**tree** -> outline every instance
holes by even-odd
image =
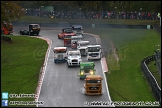
[[[22,15],[23,16],[25,14],[25,10],[23,10],[21,6],[17,5],[20,3],[17,1],[1,1],[1,25],[3,21],[10,22],[16,19],[20,19]]]

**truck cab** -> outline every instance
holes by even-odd
[[[73,34],[64,34],[64,40],[63,38],[64,42],[64,47],[71,47],[71,40],[72,36],[76,36]]]
[[[38,24],[29,24],[29,35],[32,36],[30,35],[35,35],[36,34],[38,36],[40,32],[40,25]]]
[[[84,41],[82,39],[82,35],[74,35],[76,36],[72,36],[71,39],[71,48],[73,49],[77,49],[77,43],[80,41]]]
[[[88,45],[87,48],[87,54],[88,52],[87,57],[88,60],[97,59],[101,59],[102,55],[101,52],[102,54],[101,49],[101,45]]]
[[[73,28],[68,27],[64,27],[66,28],[63,28],[61,33],[58,34],[58,39],[64,39],[64,36],[67,35],[75,35],[75,34],[72,29]]]
[[[87,46],[89,45],[89,41],[80,41],[78,42],[77,43],[77,48],[80,52],[82,57],[83,56],[86,56],[87,54]]]
[[[80,66],[81,61],[82,63],[80,51],[78,50],[74,50],[76,51],[68,51],[67,54],[67,65],[68,67],[73,66]]]
[[[54,55],[54,62],[56,63],[61,62],[65,62],[67,58],[67,47],[56,47],[53,49]]]
[[[94,67],[95,67],[95,66],[94,62],[81,62],[80,64],[80,68],[79,75],[80,79],[85,79],[87,75],[95,75],[96,71]]]
[[[76,33],[74,34],[79,34],[83,35],[83,26],[81,25],[72,25],[72,30]]]
[[[83,85],[85,90],[85,95],[102,95],[102,82],[103,78],[99,75],[87,75],[85,79],[83,80],[85,80],[85,84]]]

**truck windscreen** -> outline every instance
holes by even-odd
[[[99,80],[87,80],[87,83],[101,83],[101,81]]]
[[[93,69],[95,67],[91,66],[84,66],[84,69]]]
[[[71,35],[67,35],[69,36],[64,36],[64,38],[71,39]]]
[[[88,52],[99,52],[100,51],[100,47],[88,47]]]

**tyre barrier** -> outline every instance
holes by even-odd
[[[1,39],[7,42],[12,43],[12,38],[10,37],[5,36],[1,36]]]
[[[144,58],[141,62],[141,68],[143,72],[145,77],[150,85],[153,93],[157,101],[159,101],[161,105],[161,89],[158,84],[155,78],[149,70],[147,66],[147,64],[151,61],[155,60],[155,55],[151,55],[153,56],[150,56],[146,58]]]

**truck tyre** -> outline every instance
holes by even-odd
[[[67,66],[70,67],[68,63],[67,61]]]
[[[33,33],[29,32],[29,35],[32,36],[32,34]]]

